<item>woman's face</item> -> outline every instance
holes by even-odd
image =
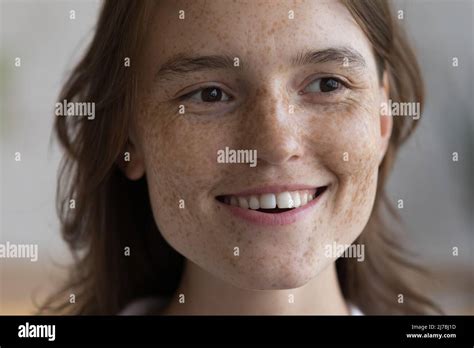
[[[251,289],[280,289],[301,287],[335,260],[325,255],[325,245],[350,244],[361,233],[370,216],[376,191],[378,166],[383,156],[389,134],[389,117],[380,117],[380,104],[384,95],[379,83],[375,60],[369,41],[343,5],[335,1],[250,1],[160,1],[146,40],[140,87],[140,109],[135,118],[131,139],[134,146],[129,177],[137,177],[142,171],[146,174],[154,217],[159,229],[170,245],[187,258],[217,277],[239,287]],[[256,153],[257,163],[222,163],[218,150],[249,150],[250,156]]]

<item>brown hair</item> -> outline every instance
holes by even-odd
[[[103,5],[94,38],[84,57],[72,72],[60,95],[59,100],[95,102],[97,118],[93,121],[66,117],[56,118],[55,125],[56,134],[65,151],[58,182],[57,205],[63,237],[70,247],[75,261],[70,273],[70,279],[60,291],[49,298],[40,310],[44,313],[115,314],[133,299],[146,296],[171,296],[179,285],[184,258],[168,245],[162,237],[153,218],[145,178],[135,181],[128,180],[119,168],[128,139],[128,130],[136,99],[138,73],[135,68],[141,54],[153,4],[150,0],[130,1],[106,1]],[[395,120],[387,152],[379,169],[379,179],[375,206],[368,224],[356,242],[367,246],[365,263],[342,257],[337,262],[338,277],[345,297],[368,314],[425,313],[438,310],[434,304],[410,288],[408,280],[402,278],[403,268],[414,269],[414,263],[409,263],[397,236],[390,236],[382,218],[382,205],[386,203],[383,188],[399,147],[415,129],[416,121],[404,116]],[[372,43],[376,58],[389,77],[390,87],[389,98],[395,102],[412,101],[423,102],[423,89],[421,75],[414,55],[398,24],[393,17],[388,3],[384,1],[342,1]],[[404,304],[399,304],[396,297],[400,294],[404,295]],[[71,198],[77,203],[75,209],[68,208]],[[73,305],[68,301],[71,293],[77,298]],[[126,57],[133,63],[129,68],[123,63]],[[124,257],[125,247],[130,247],[130,256]]]

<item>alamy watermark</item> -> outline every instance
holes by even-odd
[[[95,120],[95,102],[69,102],[65,99],[63,102],[59,102],[55,104],[55,116],[70,116],[87,117],[88,120]]]
[[[225,147],[225,149],[221,149],[217,151],[217,163],[249,163],[249,167],[256,167],[257,163],[257,150],[242,150],[244,149],[239,150],[229,149],[229,147]]]
[[[18,338],[46,338],[50,341],[55,341],[56,326],[53,324],[42,324],[44,325],[36,324],[31,324],[27,321],[26,323],[18,326]]]
[[[381,105],[381,114],[385,116],[391,116],[396,117],[398,116],[411,117],[415,120],[419,119],[421,115],[421,106],[419,102],[395,102],[390,99],[389,98],[388,102],[383,102]]]
[[[0,258],[21,258],[30,259],[31,262],[36,262],[38,259],[38,244],[17,244],[11,243],[8,241],[5,243],[0,243]]]
[[[334,243],[325,245],[325,256],[329,258],[337,258],[341,257],[348,258],[356,258],[358,262],[363,262],[365,259],[365,244],[340,244],[333,242]]]

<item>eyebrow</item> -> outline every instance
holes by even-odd
[[[292,60],[292,64],[296,66],[306,65],[313,64],[319,64],[327,62],[337,62],[341,64],[347,63],[347,66],[343,67],[350,69],[365,68],[367,65],[365,60],[363,56],[357,51],[349,47],[339,47],[337,48],[330,48],[322,50],[314,51],[303,51],[297,54]]]
[[[191,72],[195,72],[224,69],[235,69],[234,60],[239,56],[222,55],[190,56],[183,54],[178,54],[165,62],[156,73],[154,79],[155,81],[172,79],[174,77],[179,77]],[[339,47],[313,51],[309,50],[300,52],[289,61],[294,66],[315,65],[330,62],[347,63],[346,69],[351,70],[358,70],[367,66],[365,59],[359,52],[349,47]]]
[[[198,56],[195,57],[182,54],[178,54],[164,63],[155,75],[155,81],[163,79],[168,79],[191,72],[196,72],[208,70],[229,69],[234,67],[234,57],[227,55],[220,55]]]

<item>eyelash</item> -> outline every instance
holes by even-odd
[[[320,91],[318,92],[308,92],[311,93],[316,93],[320,95],[322,94],[331,95],[338,93],[345,89],[350,89],[350,85],[338,77],[332,76],[326,76],[322,77],[319,77],[315,79],[311,80],[311,82],[307,84],[304,90],[298,93],[299,95],[308,94],[304,92],[308,87],[312,85],[319,80],[327,79],[336,81],[339,85],[337,89],[331,91],[325,92]],[[209,86],[205,86],[190,92],[178,98],[182,101],[188,100],[195,95],[207,89],[216,89],[227,96],[228,100],[223,101],[211,102],[199,102],[208,104],[207,103],[211,104],[220,103],[225,103],[233,100],[233,97],[226,92],[221,88],[215,85],[211,85]]]

